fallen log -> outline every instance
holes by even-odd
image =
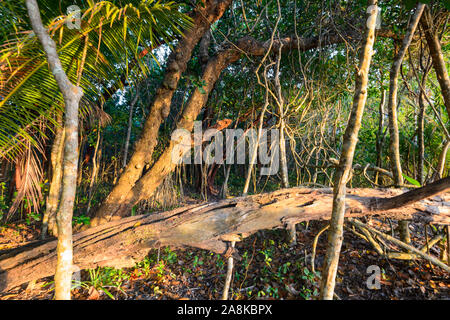
[[[100,266],[129,267],[142,260],[148,253],[150,249],[169,245],[175,247],[196,247],[239,259],[239,255],[228,246],[231,241],[239,241],[262,229],[285,228],[304,221],[330,219],[333,197],[331,189],[292,188],[279,190],[271,193],[228,199],[217,202],[189,206],[165,212],[125,218],[92,228],[74,235],[73,239],[74,263],[80,269],[94,268]],[[434,186],[413,190],[412,196],[416,202],[407,201],[409,192],[402,194],[402,190],[349,189],[346,198],[346,217],[379,216],[420,221],[437,224],[450,224],[450,183],[444,189],[441,184]],[[48,239],[33,242],[19,248],[0,251],[0,292],[30,281],[53,275],[56,263],[56,240]],[[441,194],[430,199],[429,188]]]

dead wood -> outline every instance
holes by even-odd
[[[148,253],[150,249],[164,246],[201,248],[221,254],[232,253],[227,243],[231,241],[239,241],[260,230],[278,228],[284,228],[289,225],[312,220],[330,220],[333,196],[331,189],[299,188],[284,189],[269,193],[223,200],[218,202],[187,206],[166,212],[130,217],[110,222],[74,235],[74,263],[79,269],[93,268],[100,266],[124,267],[133,266],[135,262],[142,260]],[[355,189],[349,189],[346,198],[346,217],[379,216],[400,219],[407,219],[437,224],[450,224],[450,195],[448,187],[443,189],[432,186],[433,191],[440,190],[440,195],[413,203],[397,201],[398,207],[379,211],[373,204],[387,202],[394,196],[401,194],[401,190]],[[0,252],[0,291],[6,290],[29,281],[53,275],[56,262],[56,240],[49,239],[34,242],[19,248]],[[402,199],[411,194],[418,200],[417,190],[421,190],[420,195],[430,196],[427,186],[401,195]],[[237,251],[232,254],[238,259]]]

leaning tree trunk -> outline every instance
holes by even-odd
[[[127,205],[127,195],[140,178],[145,168],[151,164],[152,155],[157,142],[160,125],[169,114],[171,102],[172,98],[182,74],[186,70],[187,64],[191,57],[194,48],[205,33],[209,30],[211,25],[221,17],[232,1],[233,0],[210,0],[203,3],[199,4],[193,14],[193,27],[185,32],[184,36],[179,42],[175,49],[170,55],[168,59],[167,70],[161,87],[157,91],[156,96],[150,109],[150,113],[147,118],[141,135],[135,145],[135,150],[128,163],[119,180],[113,189],[97,212],[91,223],[95,225],[109,219],[115,215],[119,215],[120,208]]]
[[[239,259],[239,254],[226,244],[233,241],[240,241],[260,230],[278,228],[284,228],[288,225],[313,220],[330,220],[333,195],[330,189],[291,188],[269,193],[223,200],[216,203],[198,204],[166,212],[130,217],[104,224],[74,235],[74,264],[81,269],[93,268],[104,266],[120,268],[132,266],[146,257],[150,249],[163,246],[184,247],[196,247]],[[450,199],[450,177],[403,194],[401,190],[354,189],[347,190],[345,217],[379,216],[400,219],[413,219],[421,223],[450,224],[450,209],[447,204]],[[25,246],[0,252],[0,291],[7,290],[26,282],[53,275],[56,262],[56,240],[49,240],[31,242]]]
[[[198,115],[206,103],[209,95],[221,73],[224,69],[241,57],[242,52],[246,52],[246,54],[256,56],[262,56],[271,50],[276,51],[281,44],[281,41],[270,46],[270,42],[260,42],[250,37],[245,37],[219,52],[213,57],[209,61],[206,65],[201,79],[207,84],[200,91],[197,87],[194,91],[176,127],[180,129],[184,129],[190,132]],[[142,200],[148,199],[162,182],[165,176],[174,170],[177,164],[172,161],[172,151],[175,149],[182,150],[182,145],[178,142],[172,140],[169,145],[158,159],[148,171],[138,180],[134,184],[128,192],[124,192],[120,197],[120,202],[112,204],[111,211],[101,211],[106,209],[105,203],[100,210],[103,214],[97,213],[96,217],[90,222],[93,227],[110,220],[112,216],[123,217],[130,212],[132,207]],[[290,44],[283,46],[283,50],[296,50],[305,51],[316,47],[322,43],[315,38],[297,40],[296,41],[290,40]],[[190,150],[183,150],[184,153]]]
[[[142,200],[149,198],[167,175],[174,170],[179,163],[172,158],[176,154],[181,159],[191,148],[191,142],[184,146],[185,141],[179,141],[171,140],[168,146],[154,164],[144,176],[138,180],[129,192],[123,194],[121,202],[114,211],[116,215],[122,217],[129,213],[132,207]],[[184,129],[190,132],[193,130],[194,122],[207,101],[210,93],[224,68],[235,61],[240,57],[241,53],[232,46],[220,52],[215,56],[210,59],[205,68],[202,79],[206,84],[202,89],[196,88],[189,100],[176,126],[177,129]],[[106,222],[98,219],[96,223],[101,223]]]
[[[355,92],[352,109],[344,137],[339,166],[337,170],[336,175],[333,192],[333,205],[329,231],[328,236],[328,245],[322,275],[320,298],[330,300],[333,298],[335,282],[343,236],[343,226],[345,211],[345,204],[346,184],[349,179],[352,167],[353,158],[355,150],[362,117],[367,97],[368,74],[373,52],[373,46],[375,39],[375,29],[378,11],[377,0],[372,0],[368,3],[372,7],[367,24],[368,29],[363,51],[361,53],[360,63],[356,80]]]
[[[94,226],[111,219],[112,216],[124,216],[123,208],[129,208],[128,195],[133,192],[132,189],[137,190],[141,187],[136,187],[145,167],[150,166],[151,155],[156,143],[159,126],[162,120],[160,111],[165,110],[164,114],[169,111],[168,106],[182,72],[186,68],[186,64],[190,57],[194,46],[213,22],[219,19],[232,0],[208,1],[204,8],[197,9],[202,13],[194,13],[194,30],[186,32],[185,36],[179,43],[176,50],[170,57],[165,78],[163,85],[158,91],[140,138],[136,144],[135,151],[126,168],[122,174],[120,180],[97,212],[95,217],[90,224]],[[275,50],[283,43],[283,52],[291,50],[299,50],[304,51],[322,46],[345,42],[346,38],[337,33],[320,37],[302,38],[286,37],[272,42],[259,42],[250,37],[241,38],[241,43],[247,42],[245,53],[256,56],[263,56],[271,48]],[[349,41],[353,35],[347,35]]]
[[[53,74],[64,99],[65,107],[65,137],[63,171],[63,184],[59,209],[57,215],[58,236],[57,257],[55,280],[55,299],[70,299],[71,280],[72,272],[72,259],[73,255],[72,246],[72,220],[73,208],[76,191],[76,181],[78,158],[78,106],[83,93],[82,89],[72,84],[63,70],[62,65],[57,53],[56,45],[49,35],[42,23],[38,5],[36,0],[26,0],[26,4],[32,27],[35,33],[39,39],[45,51],[50,70]]]
[[[420,22],[423,28],[432,59],[433,64],[437,78],[441,88],[441,92],[443,96],[448,116],[450,117],[450,79],[447,71],[445,62],[442,51],[441,45],[437,34],[437,30],[433,30],[433,22],[432,17],[430,11],[426,6],[424,14]]]

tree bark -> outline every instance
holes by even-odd
[[[368,18],[367,25],[366,40],[361,55],[356,82],[352,110],[344,136],[339,166],[337,170],[333,191],[333,202],[332,215],[330,223],[330,229],[328,233],[328,244],[322,275],[320,299],[331,300],[334,294],[335,280],[339,261],[339,257],[343,239],[343,226],[345,211],[345,205],[346,185],[349,179],[352,170],[352,164],[362,117],[367,97],[368,75],[373,52],[373,46],[375,39],[375,29],[378,12],[377,0],[370,0],[369,5],[372,9]]]
[[[419,105],[419,110],[417,118],[417,123],[418,145],[418,180],[420,185],[424,185],[425,181],[425,167],[424,163],[425,159],[425,143],[424,139],[425,119],[425,113],[426,109],[425,102],[425,97],[426,93],[425,91],[426,83],[430,69],[431,65],[427,61],[427,66],[423,65],[423,52],[421,49],[421,53],[419,57],[420,65],[422,72],[422,79],[420,80],[416,72],[416,76],[418,82],[419,81],[420,86],[420,90],[418,99]]]
[[[63,184],[60,203],[57,215],[58,236],[57,257],[55,280],[55,299],[70,299],[71,280],[72,272],[72,218],[76,189],[76,181],[78,158],[78,106],[83,93],[82,89],[72,84],[63,70],[57,52],[56,45],[49,35],[42,23],[38,5],[36,0],[26,0],[26,4],[32,27],[35,33],[39,39],[45,51],[50,70],[53,74],[64,99],[65,107],[65,137],[63,171]]]
[[[162,85],[158,90],[145,123],[142,133],[135,146],[135,150],[119,180],[113,189],[97,212],[92,222],[94,226],[101,221],[109,220],[111,216],[118,215],[121,207],[125,205],[127,200],[125,196],[129,194],[141,176],[145,168],[151,164],[153,151],[157,143],[157,139],[160,125],[169,115],[171,102],[172,98],[182,74],[186,70],[187,64],[191,57],[194,48],[211,25],[221,17],[232,1],[233,0],[209,0],[198,5],[193,15],[193,26],[190,30],[186,31],[184,36],[179,42],[176,49],[169,55],[167,69]]]
[[[259,230],[279,228],[305,221],[330,219],[333,200],[332,189],[290,188],[264,194],[223,200],[218,202],[192,205],[166,212],[130,217],[110,222],[74,235],[74,264],[81,269],[94,268],[99,266],[122,267],[130,267],[145,258],[150,249],[169,245],[175,247],[194,247],[212,251],[219,254],[232,254],[235,259],[239,259],[238,252],[229,251],[228,242],[242,240]],[[354,189],[347,189],[345,217],[379,216],[400,219],[410,219],[438,224],[450,224],[450,209],[448,205],[450,198],[449,189],[437,189],[426,186],[419,197],[414,194],[416,190],[402,194],[402,190]],[[56,240],[49,239],[42,241],[35,241],[21,247],[0,252],[0,291],[7,290],[26,282],[53,275],[56,262]],[[408,205],[403,201],[397,201],[398,197],[405,199],[422,199],[423,195],[433,196],[437,194],[441,196]],[[373,205],[382,202],[393,204],[389,210],[379,210]]]

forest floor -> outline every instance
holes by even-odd
[[[73,298],[82,300],[121,299],[221,299],[222,291],[227,267],[227,263],[223,256],[198,249],[173,250],[169,247],[152,250],[146,259],[132,268],[118,270],[111,268],[103,268],[81,272],[81,281],[74,284]],[[308,224],[297,224],[297,245],[289,246],[286,242],[284,230],[274,230],[262,231],[236,244],[242,259],[235,264],[230,296],[234,299],[313,299],[317,297],[320,280],[317,272],[312,273],[311,262],[312,245],[314,238],[327,222],[321,221],[313,221]],[[436,299],[450,300],[450,275],[439,268],[432,266],[425,260],[394,260],[378,255],[368,243],[346,230],[338,271],[336,293],[340,299],[386,299],[390,300],[413,299],[423,300]],[[17,299],[53,299],[53,278],[46,278],[0,293],[0,300]],[[38,225],[28,225],[24,223],[0,227],[0,249],[16,247],[39,237]],[[367,268],[373,265],[379,266],[381,273],[381,289],[368,289],[366,282],[371,273],[367,273]],[[319,237],[315,261],[315,269],[320,270],[326,250],[326,232]],[[410,223],[412,244],[423,246],[425,238],[422,225]],[[372,219],[367,223],[379,229],[389,230],[389,223],[376,219]],[[439,255],[439,249],[432,248],[430,252]]]

